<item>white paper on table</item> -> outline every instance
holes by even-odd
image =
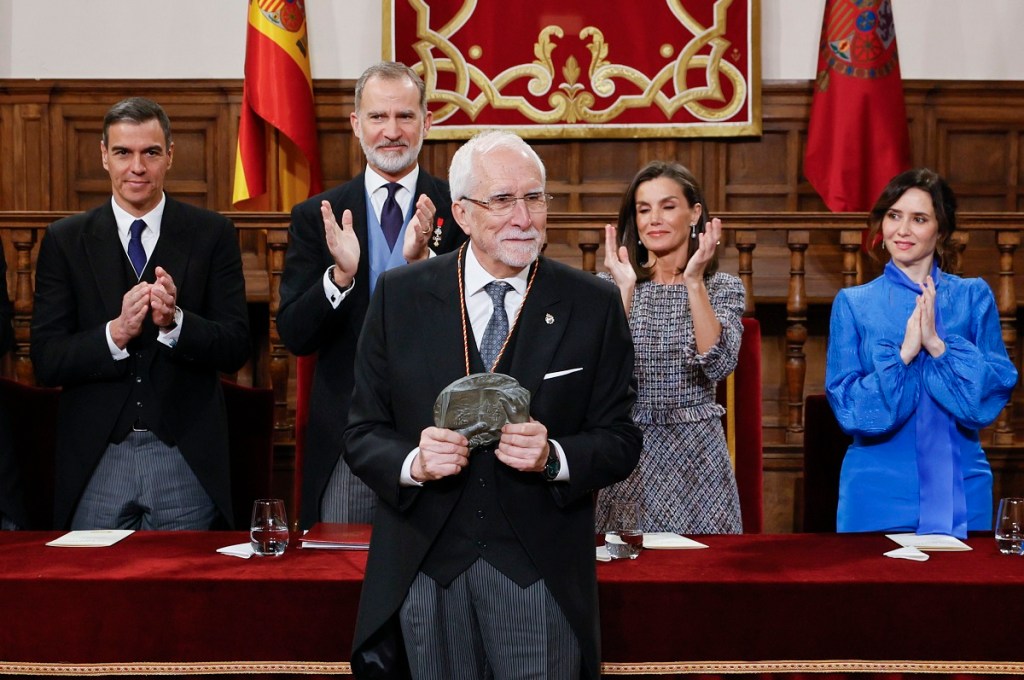
[[[912,547],[901,547],[884,553],[884,556],[899,559],[903,559],[915,561],[926,561],[930,558],[927,554],[916,548]]]
[[[600,546],[596,546],[596,557],[597,561],[608,562],[612,561],[612,558],[610,554],[606,545],[602,545]]]
[[[886,534],[887,537],[903,547],[914,548],[921,551],[971,551],[971,547],[962,541],[952,536],[939,534],[919,535],[911,533]]]
[[[255,553],[250,542],[240,544],[236,544],[223,547],[217,549],[216,552],[227,555],[247,559]]]
[[[644,532],[643,547],[649,549],[698,549],[707,548],[707,545],[681,535],[676,533],[668,532]]]
[[[123,539],[134,532],[134,530],[75,530],[67,533],[56,539],[46,543],[47,546],[62,547],[108,547]]]

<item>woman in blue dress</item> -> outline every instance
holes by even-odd
[[[841,427],[853,438],[842,465],[837,522],[838,532],[905,531],[966,537],[968,530],[990,530],[992,518],[992,474],[979,440],[979,430],[994,421],[1008,400],[1018,377],[1004,347],[994,295],[982,278],[965,279],[951,274],[956,256],[950,237],[956,227],[956,198],[948,185],[937,173],[925,168],[903,172],[890,181],[868,217],[870,243],[878,241],[890,257],[882,275],[867,284],[842,290],[833,302],[826,370],[826,394]]]

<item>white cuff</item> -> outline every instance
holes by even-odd
[[[112,358],[117,361],[127,359],[130,355],[126,348],[124,349],[117,347],[112,338],[110,329],[112,321],[108,321],[105,327],[106,342]]]
[[[549,440],[550,444],[554,447],[560,462],[560,471],[552,481],[569,481],[569,472],[567,459],[563,450],[559,443],[554,440]]]
[[[400,478],[400,486],[406,487],[423,486],[423,483],[417,481],[412,477],[411,468],[414,461],[420,450],[418,446],[409,453],[403,463]]]
[[[332,280],[331,274],[335,266],[331,265],[325,272],[323,278],[323,286],[326,297],[333,309],[337,309],[340,304],[349,294],[353,290],[355,282],[354,278],[348,287],[344,290],[340,289]]]
[[[158,329],[157,341],[169,347],[174,348],[178,341],[180,335],[183,322],[183,311],[176,305],[173,319],[174,327],[166,331]]]

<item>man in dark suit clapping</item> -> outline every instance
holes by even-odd
[[[397,62],[382,62],[364,71],[355,88],[355,110],[349,118],[368,162],[365,171],[348,182],[297,205],[292,212],[288,249],[280,288],[281,302],[276,324],[286,348],[298,355],[317,354],[302,468],[302,525],[307,527],[316,522],[370,522],[376,498],[341,459],[342,437],[351,398],[356,344],[377,277],[386,270],[439,253],[451,251],[466,239],[452,219],[448,183],[427,174],[418,164],[419,151],[431,124],[424,82],[409,68]]]
[[[30,353],[39,382],[61,387],[56,453],[55,524],[75,528],[203,529],[232,523],[227,428],[219,372],[235,372],[249,359],[250,343],[242,266],[235,226],[221,215],[179,202],[163,192],[164,178],[172,164],[174,148],[168,116],[157,103],[136,96],[119,102],[106,113],[100,147],[103,165],[111,179],[113,198],[96,208],[49,225],[38,255]]]

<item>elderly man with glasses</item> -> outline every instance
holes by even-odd
[[[357,355],[354,393],[346,436],[345,460],[379,497],[354,643],[353,668],[356,677],[479,678],[598,678],[600,665],[594,548],[593,491],[627,477],[638,461],[642,435],[631,419],[633,350],[624,311],[614,288],[590,275],[540,256],[548,212],[544,165],[533,149],[512,133],[490,132],[474,137],[454,154],[449,175],[453,217],[471,240],[458,251],[382,275],[368,312]],[[434,423],[434,401],[454,380],[487,372],[511,375],[530,395],[529,415],[504,424],[495,442],[473,446],[463,433]]]

